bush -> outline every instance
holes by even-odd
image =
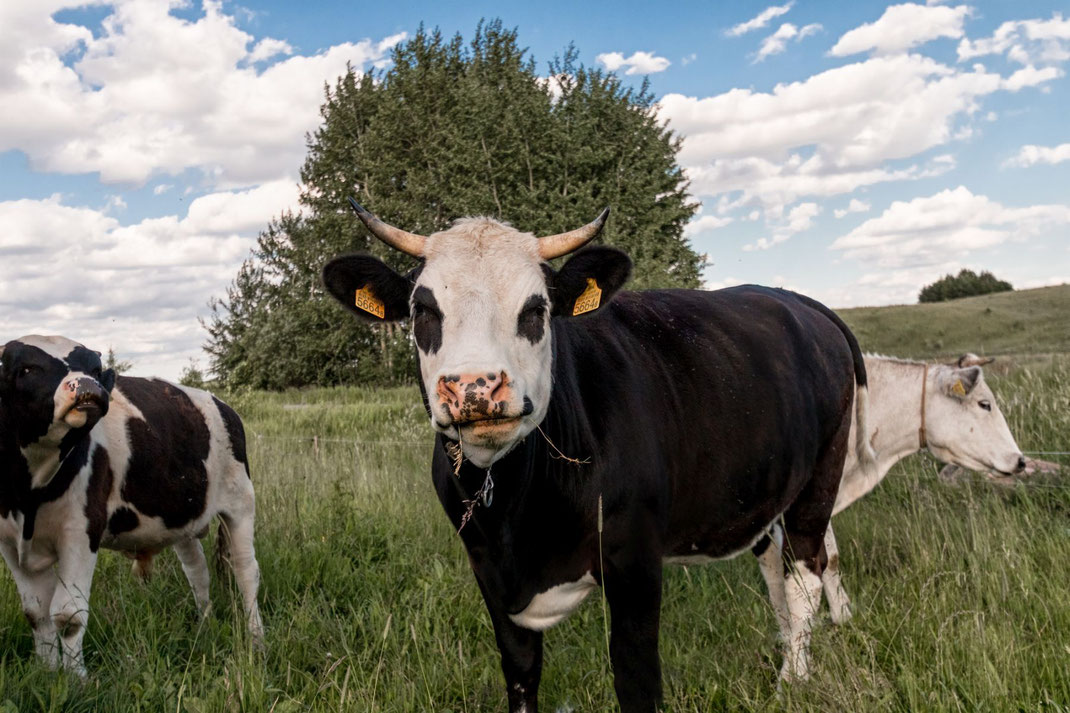
[[[1009,282],[997,279],[991,272],[984,271],[979,274],[967,269],[963,269],[956,275],[949,274],[937,281],[922,288],[919,294],[919,303],[931,303],[966,297],[1014,290]]]

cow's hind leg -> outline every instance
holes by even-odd
[[[769,535],[765,536],[754,546],[753,551],[757,557],[762,575],[766,583],[770,599],[777,621],[780,638],[782,642],[787,642],[790,636],[787,604],[785,594],[784,562],[783,557],[783,531],[779,524],[774,524],[770,529]]]
[[[207,616],[210,610],[209,585],[209,574],[207,562],[200,540],[193,538],[175,543],[174,549],[180,561],[184,573],[193,591],[198,609],[203,616]]]
[[[809,481],[795,501],[784,514],[785,596],[788,612],[788,625],[790,634],[786,642],[786,652],[780,676],[783,681],[803,680],[809,677],[810,669],[809,647],[813,623],[820,606],[822,587],[821,577],[827,563],[824,541],[843,470],[850,426],[850,409],[845,409],[841,424],[820,454]]]
[[[849,620],[852,614],[849,598],[842,584],[839,568],[839,559],[838,548],[831,523],[830,523],[824,539],[824,544],[828,560],[827,565],[822,574],[822,586],[829,605],[831,620],[837,625],[842,624]]]
[[[254,509],[251,505],[238,514],[231,512],[222,512],[220,516],[227,533],[227,543],[229,550],[229,560],[242,598],[249,632],[255,646],[260,646],[263,642],[263,627],[257,601],[257,595],[260,575],[254,547]]]
[[[51,619],[50,608],[56,585],[56,575],[51,566],[38,572],[28,572],[19,565],[16,547],[2,541],[0,551],[12,574],[21,600],[24,615],[32,628],[36,655],[50,668],[55,668],[59,662],[59,651],[56,629]]]

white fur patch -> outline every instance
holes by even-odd
[[[524,610],[516,614],[508,615],[515,625],[531,630],[541,631],[554,626],[575,610],[597,584],[591,573],[587,573],[577,581],[559,584],[535,596]]]

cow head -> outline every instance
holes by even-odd
[[[33,335],[9,342],[0,349],[0,407],[3,411],[4,420],[15,432],[15,438],[20,448],[37,443],[58,445],[71,430],[91,430],[108,411],[110,393],[115,383],[114,370],[103,371],[99,353],[63,337],[45,337]]]
[[[955,364],[937,366],[930,369],[930,387],[932,391],[926,406],[926,427],[929,450],[939,459],[974,470],[1000,473],[1006,475],[1023,471],[1026,463],[990,388],[985,382],[981,365],[994,361],[981,359],[971,354],[962,356]]]
[[[411,317],[422,381],[434,429],[459,442],[466,456],[479,467],[487,467],[528,435],[544,419],[552,389],[551,319],[571,319],[603,307],[628,278],[632,262],[622,251],[596,245],[579,251],[557,272],[546,261],[575,251],[598,235],[608,215],[608,209],[590,224],[568,233],[540,238],[489,218],[461,218],[448,229],[423,238],[384,224],[351,200],[358,215],[373,234],[397,249],[424,260],[422,265],[404,278],[376,258],[364,254],[334,258],[324,269],[324,282],[329,292],[356,315],[373,322]]]

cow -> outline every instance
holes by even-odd
[[[36,654],[50,667],[60,666],[85,677],[82,647],[94,571],[100,547],[121,551],[135,559],[134,571],[147,576],[153,555],[172,545],[203,615],[209,610],[209,574],[201,542],[213,517],[219,515],[221,546],[225,547],[243,599],[251,639],[260,641],[262,625],[256,599],[259,576],[253,541],[254,500],[242,421],[230,407],[206,392],[158,380],[120,376],[102,368],[100,354],[66,338],[31,335],[6,343],[0,350],[0,552],[13,574],[25,615],[33,631]]]
[[[954,364],[931,364],[874,355],[865,355],[871,405],[869,428],[861,433],[870,442],[877,457],[876,463],[860,463],[853,452],[848,454],[833,514],[837,514],[872,490],[898,461],[907,456],[926,449],[940,460],[966,468],[1008,476],[1024,472],[1028,461],[1019,449],[991,390],[984,379],[982,367],[995,359],[982,359],[971,353],[963,355]],[[850,600],[842,584],[838,547],[831,523],[824,539],[829,561],[822,575],[823,591],[828,602],[832,621],[839,624],[851,618]],[[859,433],[857,423],[851,423],[852,439]]]
[[[600,233],[609,209],[583,228],[541,239],[490,218],[465,218],[427,237],[389,226],[349,199],[363,224],[381,240],[421,261],[404,277],[373,256],[357,254],[334,258],[323,269],[326,290],[355,315],[376,323],[411,317],[423,400],[436,435],[431,470],[438,499],[463,542],[495,631],[510,711],[536,712],[544,630],[562,620],[600,585],[611,613],[610,653],[617,699],[623,712],[652,711],[662,696],[658,641],[663,562],[720,560],[756,547],[774,605],[790,624],[781,676],[785,681],[807,677],[809,633],[826,559],[822,543],[842,473],[853,412],[865,424],[866,378],[862,355],[847,325],[821,304],[788,291],[748,285],[720,291],[678,290],[622,291],[632,266],[627,254],[608,246],[584,246]],[[771,541],[785,542],[786,560],[775,555]],[[574,252],[558,271],[548,261]],[[869,452],[862,439],[853,447]]]

